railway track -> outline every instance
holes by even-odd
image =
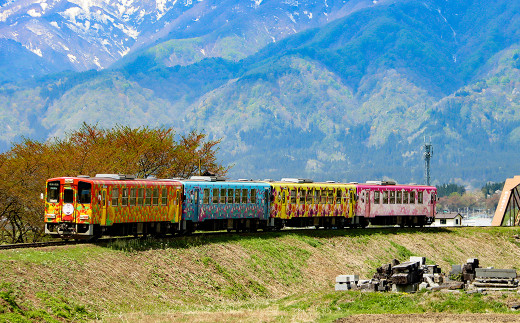
[[[95,241],[88,240],[70,241],[64,241],[62,240],[43,242],[11,244],[0,245],[0,250],[46,247],[53,246],[75,245],[82,244],[102,244],[113,241],[118,240],[147,239],[156,239],[152,237],[148,237],[139,236],[141,237],[128,236],[126,237],[111,237],[101,238]],[[232,232],[220,231],[212,232],[199,231],[188,236],[196,236],[200,235],[207,236],[229,235],[236,234],[249,234],[249,232],[238,233],[234,231]],[[292,232],[316,231],[316,228],[287,228],[277,232],[294,233]],[[361,229],[364,230],[376,230],[384,228],[384,229],[394,229],[399,231],[404,229],[400,228],[395,228],[390,226],[386,227],[382,226],[372,227]],[[182,236],[166,236],[162,238],[170,239],[180,237]],[[406,228],[413,230],[422,230],[426,228]],[[347,230],[357,230],[355,229],[344,229]],[[433,229],[437,229],[435,226]],[[261,233],[262,231],[256,232]]]
[[[51,241],[47,242],[40,242],[28,243],[10,244],[0,245],[0,250],[14,249],[31,248],[43,247],[54,246],[70,245],[83,243],[85,242],[79,241]]]

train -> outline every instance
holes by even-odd
[[[391,181],[370,181],[363,183],[316,182],[300,178],[284,178],[279,181],[226,180],[217,176],[194,176],[188,179],[159,179],[152,177],[145,179],[138,179],[128,175],[114,174],[98,174],[93,177],[82,175],[75,177],[55,177],[47,180],[44,198],[45,208],[44,221],[46,234],[63,239],[96,239],[102,236],[160,236],[170,234],[187,234],[197,231],[218,231],[222,230],[244,232],[279,230],[285,227],[345,228],[352,227],[364,228],[369,225],[394,225],[411,227],[428,225],[433,222],[436,211],[437,187],[420,185],[400,185]]]

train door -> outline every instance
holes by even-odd
[[[174,191],[174,194],[175,204],[174,204],[177,222],[180,222],[182,218],[182,196],[181,189],[180,187],[176,187]]]
[[[268,188],[264,188],[264,218],[269,218],[270,212],[269,213],[270,207],[270,189]]]
[[[430,200],[431,200],[430,206],[430,210],[429,215],[430,217],[434,217],[435,216],[436,202],[436,196],[435,192],[432,191]]]
[[[101,207],[101,225],[106,225],[107,217],[107,190],[106,188],[102,188],[101,193],[101,201],[100,199]]]
[[[370,208],[371,204],[370,202],[371,198],[370,194],[370,190],[366,190],[363,192],[365,207],[365,218],[369,218],[370,216]]]
[[[194,214],[197,219],[199,219],[199,189],[200,188],[197,187],[193,188],[191,199]]]
[[[279,217],[283,219],[284,218],[286,217],[287,211],[287,198],[288,200],[287,192],[285,189],[281,188],[280,192],[281,196],[281,204],[280,213]]]

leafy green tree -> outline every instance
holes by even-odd
[[[491,196],[495,194],[495,192],[503,189],[505,182],[506,181],[502,182],[487,182],[481,189],[481,190],[485,197]]]
[[[453,193],[458,193],[459,195],[463,195],[466,191],[464,186],[456,184],[440,184],[442,185],[437,185],[437,193],[439,197],[449,196]]]

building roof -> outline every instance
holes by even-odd
[[[435,219],[453,219],[459,216],[462,218],[464,217],[459,213],[457,212],[448,212],[446,213],[439,213],[435,214]]]

